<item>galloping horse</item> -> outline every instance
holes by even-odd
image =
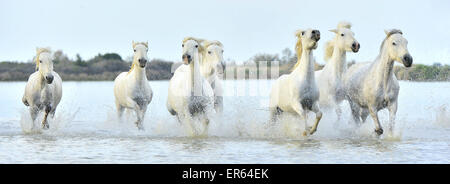
[[[54,117],[55,112],[58,105],[61,99],[62,95],[62,80],[58,74],[53,71],[53,65],[51,53],[50,49],[46,48],[36,48],[36,69],[37,71],[30,75],[27,83],[25,88],[25,92],[23,96],[22,101],[26,106],[29,106],[31,117],[33,121],[33,125],[38,113],[43,110],[45,113],[44,118],[42,121],[42,129],[48,129],[49,125],[47,121],[48,114]]]
[[[334,107],[338,116],[338,119],[340,119],[342,113],[341,109],[339,105],[345,98],[345,94],[343,86],[342,81],[343,76],[347,69],[346,54],[348,52],[355,52],[355,53],[359,51],[360,45],[356,39],[354,38],[354,34],[351,30],[351,24],[347,22],[340,22],[337,27],[337,29],[329,30],[334,33],[335,33],[335,37],[330,41],[327,42],[325,48],[325,60],[328,61],[325,65],[323,69],[315,72],[316,81],[320,91],[319,103],[321,107],[327,106],[330,107]]]
[[[306,30],[299,30],[295,33],[298,38],[296,46],[298,60],[292,72],[287,75],[283,75],[276,80],[272,88],[270,96],[270,103],[271,121],[275,121],[277,116],[282,112],[294,113],[304,118],[305,128],[303,135],[311,134],[312,135],[317,129],[318,124],[322,116],[322,113],[317,102],[319,98],[319,92],[315,82],[314,69],[314,61],[312,51],[317,48],[317,43],[320,38],[320,32],[317,30],[308,29]],[[315,125],[309,130],[307,126],[307,115],[308,111],[313,111],[316,115]]]
[[[223,57],[224,48],[222,43],[218,41],[208,41],[206,40],[201,43],[204,48],[202,55],[201,66],[201,71],[203,78],[204,76],[211,86],[214,92],[214,105],[216,112],[222,112],[223,108],[223,91],[222,82],[218,75],[219,70],[218,66],[222,64],[224,60]]]
[[[210,116],[212,112],[215,112],[214,107],[214,93],[208,81],[202,76],[200,68],[200,53],[202,53],[204,49],[199,39],[188,37],[183,40],[182,46],[183,50],[182,58],[184,65],[178,67],[169,82],[167,105],[168,110],[171,114],[176,116],[180,122],[185,122],[193,135],[199,134],[193,126],[194,117],[199,119],[199,121],[203,123],[204,127],[202,134],[205,134],[210,120]]]
[[[395,29],[385,31],[386,37],[381,44],[379,56],[371,63],[366,63],[356,64],[349,68],[344,78],[344,84],[346,93],[346,97],[350,105],[354,121],[359,124],[361,121],[365,121],[369,113],[373,119],[375,124],[375,132],[379,135],[383,134],[383,130],[380,123],[377,115],[378,111],[387,107],[389,110],[389,118],[390,124],[389,128],[392,133],[393,130],[397,108],[397,101],[400,87],[396,78],[393,72],[394,61],[402,63],[405,67],[409,67],[412,65],[413,59],[409,53],[407,47],[408,42],[402,35],[402,31]]]
[[[152,101],[153,94],[152,90],[147,80],[145,68],[148,61],[147,55],[148,49],[148,42],[139,42],[135,43],[133,40],[132,44],[134,52],[133,60],[131,68],[128,72],[123,72],[119,75],[117,77],[114,82],[114,91],[116,107],[117,109],[119,118],[121,117],[125,108],[133,109],[136,112],[137,120],[135,123],[139,130],[143,130],[144,128],[142,122],[145,116],[148,104]]]

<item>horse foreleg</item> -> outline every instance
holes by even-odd
[[[185,113],[182,118],[182,120],[183,118],[187,129],[187,131],[190,136],[194,136],[197,135],[197,132],[193,125],[193,121],[194,121],[191,116],[187,115],[188,113],[189,115],[189,112],[185,112]]]
[[[42,128],[46,130],[47,129],[49,129],[49,125],[47,121],[48,114],[51,112],[51,105],[46,105],[45,108],[45,112],[44,117],[42,123]]]
[[[35,121],[37,117],[38,111],[39,113],[39,108],[35,106],[31,106],[29,109],[30,114],[32,122],[32,129],[36,128],[35,127]]]
[[[125,109],[123,106],[121,106],[116,100],[116,108],[119,121],[120,120],[121,120],[123,113]]]
[[[392,132],[393,132],[393,131],[395,124],[395,120],[396,116],[397,108],[398,107],[397,102],[392,102],[394,103],[390,103],[388,107],[389,111],[389,131]]]
[[[22,99],[22,103],[23,102],[25,106],[29,106],[29,104],[27,100],[26,101],[26,96],[24,95]]]
[[[383,134],[383,130],[379,121],[377,113],[377,109],[373,107],[369,107],[369,112],[374,121],[375,125],[375,132],[379,135]]]
[[[309,130],[307,126],[307,111],[304,110],[299,102],[298,102],[294,104],[293,103],[293,108],[296,113],[301,117],[303,118],[304,122],[304,127],[305,127],[304,131],[302,135],[305,136],[307,136],[309,134]]]
[[[222,113],[223,109],[223,97],[221,96],[215,96],[214,99],[214,107],[216,111],[216,113]]]
[[[312,111],[316,114],[316,117],[315,122],[313,126],[310,130],[310,134],[312,135],[317,129],[320,119],[321,121],[322,116],[322,112],[320,110],[318,103],[316,103],[318,102],[314,103],[312,107]]]
[[[146,109],[146,105],[145,107],[139,108],[136,109],[137,121],[135,123],[139,130],[144,130],[143,124],[143,120],[145,115]]]
[[[210,120],[208,116],[206,115],[204,116],[207,116],[203,119],[202,123],[203,121],[203,128],[204,126],[203,130],[202,135],[206,136],[208,131]]]

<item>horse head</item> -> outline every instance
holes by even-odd
[[[194,57],[198,57],[200,52],[203,52],[204,50],[202,45],[200,44],[202,41],[203,40],[191,37],[188,37],[183,40],[183,42],[182,46],[183,52],[182,59],[185,65],[186,63],[186,65],[190,64]]]
[[[48,84],[51,84],[53,81],[54,77],[52,73],[53,71],[53,63],[50,49],[48,48],[37,48],[36,51],[36,70],[38,70],[40,74],[45,80]]]
[[[408,41],[403,37],[401,30],[396,29],[392,29],[390,30],[385,30],[386,35],[387,35],[382,45],[382,52],[386,52],[389,58],[389,60],[393,60],[402,63],[405,67],[409,67],[412,65],[413,59],[409,52],[407,48]]]
[[[224,62],[223,55],[224,50],[223,47],[222,43],[218,41],[204,41],[200,44],[205,48],[203,54],[202,73],[204,73],[206,77],[207,76],[212,75],[215,71],[216,73],[216,69],[220,67],[219,65],[220,65]]]
[[[148,51],[148,42],[134,42],[133,40],[132,45],[134,53],[133,60],[132,69],[134,66],[138,66],[142,68],[145,68],[146,64],[148,61],[147,53]]]

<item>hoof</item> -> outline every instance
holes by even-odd
[[[42,129],[47,130],[49,129],[49,124],[47,123],[43,123],[42,125]]]
[[[308,131],[305,131],[301,134],[304,136],[308,136],[309,132],[308,134]]]
[[[310,130],[310,135],[314,134],[316,131],[317,130]]]
[[[383,129],[379,128],[381,129],[377,129],[374,131],[378,134],[376,135],[382,135],[383,133]]]
[[[143,131],[144,129],[143,125],[139,123],[136,123],[136,125],[138,129],[139,130]]]

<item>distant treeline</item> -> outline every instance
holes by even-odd
[[[437,63],[430,66],[429,65],[417,64],[413,64],[411,68],[406,68],[402,66],[396,66],[394,67],[394,71],[396,75],[399,80],[425,81],[450,81],[450,65],[442,65],[438,63]]]
[[[93,81],[106,80],[112,81],[119,73],[130,70],[131,62],[123,60],[121,56],[115,53],[99,54],[93,58],[88,60],[84,60],[77,54],[75,60],[69,58],[60,50],[53,53],[54,57],[54,70],[66,81],[82,81],[89,80]],[[271,79],[271,66],[275,60],[279,63],[279,75],[290,73],[293,66],[297,60],[296,56],[290,49],[286,48],[281,52],[281,56],[278,54],[257,54],[244,63],[244,65],[229,61],[225,65],[224,78],[229,79],[258,78],[263,71],[266,77]],[[394,72],[399,80],[426,81],[450,81],[450,66],[436,63],[432,65],[413,64],[409,69],[399,65],[394,66]],[[26,81],[31,73],[35,71],[35,62],[6,62],[0,62],[0,81]],[[150,80],[166,80],[170,79],[172,75],[171,70],[174,62],[157,59],[153,59],[148,64],[146,68],[147,78]],[[317,64],[315,66],[316,70],[323,68],[323,65]]]

